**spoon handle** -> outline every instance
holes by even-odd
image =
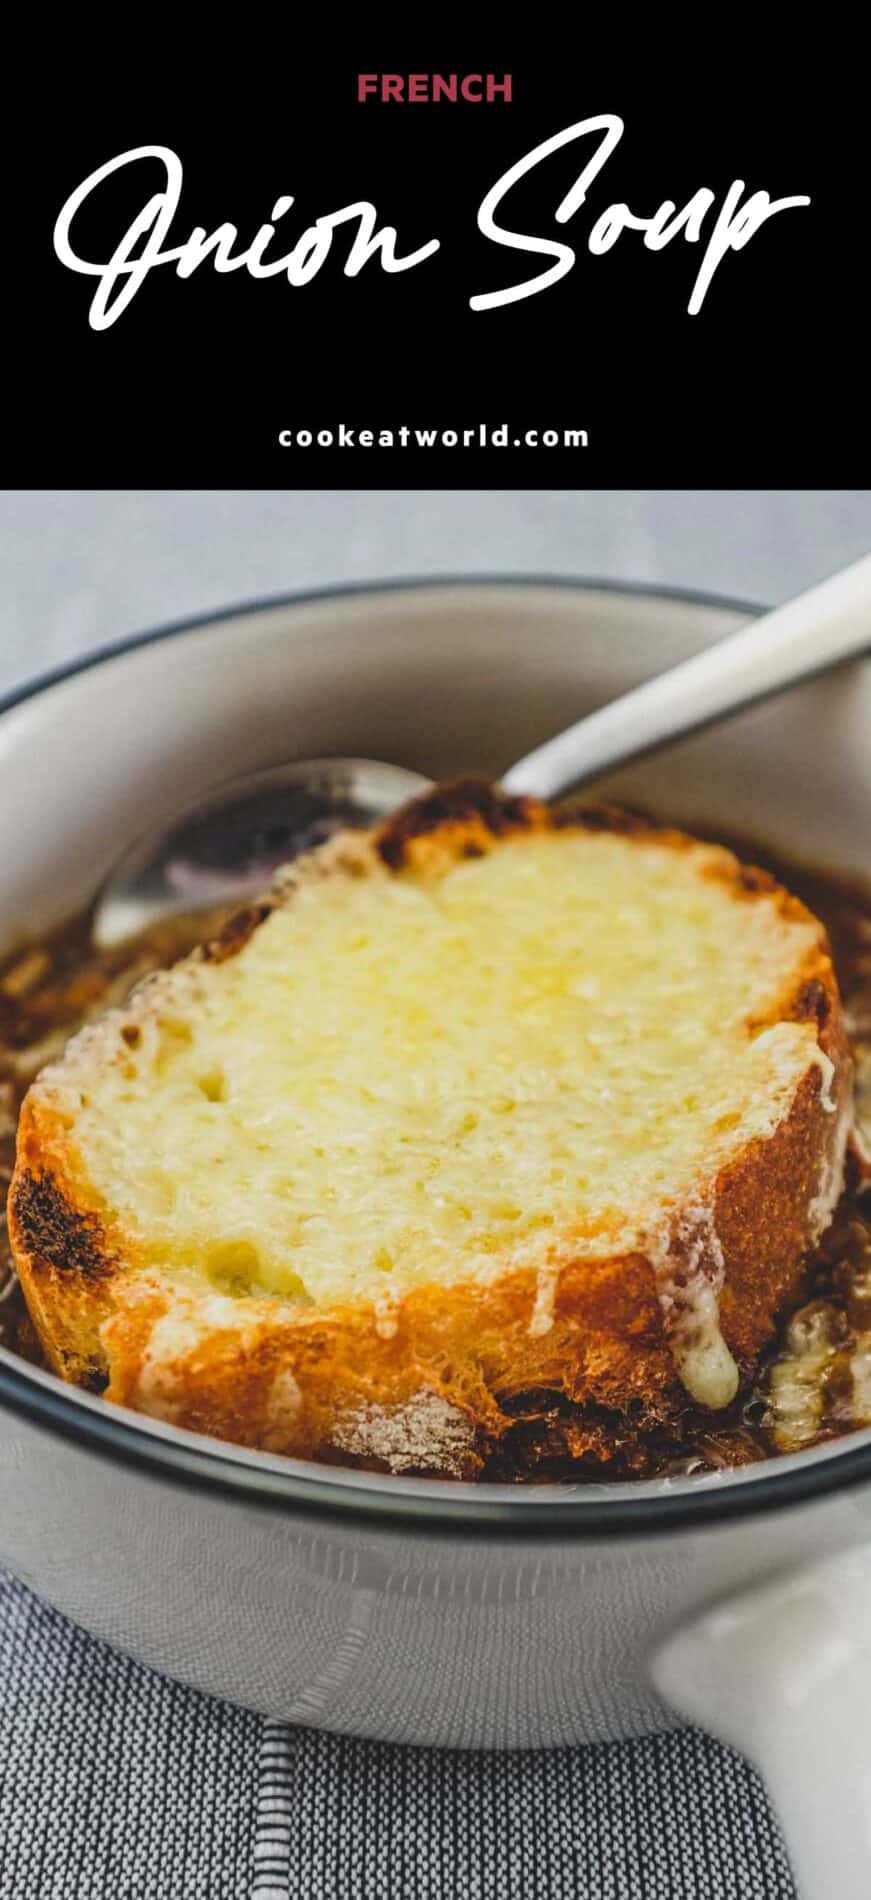
[[[550,798],[618,765],[871,649],[871,559],[870,555],[738,630],[734,634],[593,712],[513,765],[502,780],[506,791]]]

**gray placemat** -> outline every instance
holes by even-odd
[[[758,1778],[740,1758],[692,1730],[596,1748],[496,1755],[381,1746],[268,1723],[167,1682],[82,1634],[13,1581],[0,1575],[0,1892],[8,1900],[266,1900],[665,1900],[796,1900],[783,1848]]]

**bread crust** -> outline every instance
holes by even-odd
[[[109,1400],[211,1435],[273,1452],[470,1477],[518,1414],[531,1415],[557,1395],[575,1405],[604,1408],[639,1431],[666,1420],[687,1400],[676,1374],[658,1263],[649,1251],[572,1259],[570,1246],[555,1262],[547,1325],[535,1324],[542,1279],[535,1270],[510,1271],[486,1285],[419,1286],[391,1305],[363,1302],[312,1311],[273,1300],[194,1295],[138,1260],[128,1238],[114,1231],[84,1173],[49,1087],[39,1077],[23,1104],[9,1208],[10,1237],[27,1302],[50,1363],[66,1379],[106,1390]],[[844,1151],[851,1118],[851,1066],[828,942],[823,927],[770,1019],[814,1022],[819,1058],[809,1065],[774,1133],[751,1143],[709,1184],[704,1208],[678,1208],[663,1245],[678,1299],[686,1262],[698,1262],[712,1231],[721,1251],[720,1327],[744,1380],[750,1376],[784,1306],[800,1294],[803,1260],[832,1215],[842,1184]],[[704,874],[723,880],[740,900],[772,896],[785,917],[811,919],[805,907],[766,873],[742,864],[731,854],[612,807],[556,811],[470,781],[425,795],[367,837],[344,835],[281,875],[267,900],[238,913],[194,958],[208,963],[236,955],[273,908],[291,901],[299,879],[324,874],[364,875],[376,856],[396,876],[490,850],[499,840],[523,830],[578,826],[655,839],[676,851],[705,850]],[[137,1017],[150,1006],[150,983],[111,1022],[135,1038]]]

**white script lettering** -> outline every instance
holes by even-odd
[[[234,253],[238,237],[237,226],[226,222],[209,235],[202,226],[195,227],[184,243],[163,249],[179,207],[183,178],[182,162],[170,148],[154,145],[130,149],[95,170],[73,192],[59,213],[54,232],[54,247],[59,260],[71,270],[100,280],[90,307],[89,322],[93,330],[107,330],[130,304],[154,267],[174,262],[177,276],[186,280],[211,255],[215,272],[227,273],[242,269],[259,279],[284,275],[293,286],[305,285],[317,274],[331,249],[334,232],[340,225],[356,221],[357,226],[343,267],[345,276],[354,277],[376,256],[383,271],[394,275],[412,268],[440,248],[436,238],[403,257],[396,255],[397,232],[391,225],[378,226],[376,208],[364,199],[318,218],[306,229],[290,251],[267,263],[264,256],[275,235],[275,220],[282,218],[295,202],[291,196],[280,196],[273,207],[272,222],[262,225],[250,245]],[[72,245],[71,226],[82,205],[109,176],[142,160],[158,160],[164,168],[164,181],[125,230],[108,261],[83,260]]]
[[[179,156],[167,146],[144,145],[120,154],[95,170],[70,194],[55,223],[54,248],[62,265],[97,281],[89,311],[89,323],[96,332],[109,329],[130,305],[155,267],[170,264],[182,282],[208,262],[218,275],[244,270],[253,280],[284,278],[292,287],[303,287],[315,278],[327,260],[340,227],[350,225],[342,273],[353,279],[372,261],[390,276],[411,270],[441,249],[437,237],[400,256],[396,227],[379,223],[375,205],[362,199],[314,219],[288,249],[277,236],[277,226],[295,206],[294,197],[283,193],[274,201],[270,221],[261,224],[249,244],[240,243],[238,227],[226,221],[210,232],[198,224],[181,243],[168,242],[182,202],[183,170]],[[734,179],[717,207],[716,194],[706,186],[695,191],[681,208],[668,198],[648,215],[639,215],[623,201],[606,204],[591,224],[585,248],[593,258],[608,254],[627,231],[639,234],[645,251],[658,254],[676,239],[704,248],[687,304],[689,315],[699,314],[718,268],[728,253],[741,251],[768,220],[784,210],[811,205],[808,195],[772,199],[764,189],[746,193],[744,180]],[[503,288],[474,294],[468,300],[474,312],[505,307],[540,293],[562,280],[578,262],[575,246],[550,236],[520,232],[501,221],[502,208],[511,191],[554,154],[584,138],[595,141],[581,170],[550,216],[562,228],[578,215],[623,136],[624,121],[613,113],[585,118],[547,139],[510,167],[485,195],[478,210],[477,225],[488,242],[540,261],[534,274]],[[142,162],[161,167],[161,180],[103,261],[80,255],[72,230],[83,206],[111,176]]]
[[[507,249],[555,259],[545,270],[505,289],[473,295],[469,301],[473,311],[507,306],[545,290],[562,278],[574,267],[576,256],[573,246],[550,239],[519,233],[497,222],[496,214],[510,190],[552,154],[572,142],[592,134],[602,135],[583,169],[552,215],[558,225],[565,225],[585,203],[589,189],[623,137],[624,121],[616,115],[604,114],[584,119],[546,140],[505,172],[481,201],[477,223],[484,236]],[[756,191],[742,204],[745,182],[736,179],[727,192],[710,234],[687,307],[690,315],[698,315],[718,266],[729,251],[740,251],[767,220],[782,210],[810,205],[808,196],[795,196],[772,200],[766,191]],[[672,201],[665,200],[650,217],[635,215],[624,202],[606,206],[592,227],[586,246],[592,255],[603,255],[612,248],[625,229],[642,233],[645,248],[658,252],[682,232],[687,243],[698,243],[716,201],[714,192],[702,187],[680,212]]]

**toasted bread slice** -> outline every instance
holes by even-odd
[[[265,902],[236,916],[223,934],[76,1037],[24,1100],[10,1208],[11,1238],[28,1303],[50,1361],[66,1379],[108,1387],[107,1397],[161,1418],[261,1448],[410,1470],[472,1473],[528,1393],[606,1408],[641,1428],[685,1404],[728,1406],[799,1285],[804,1255],[829,1221],[841,1187],[852,1091],[838,994],[823,926],[767,874],[743,867],[729,852],[606,809],[559,813],[472,782],[434,791],[370,835],[343,834],[282,872]]]

